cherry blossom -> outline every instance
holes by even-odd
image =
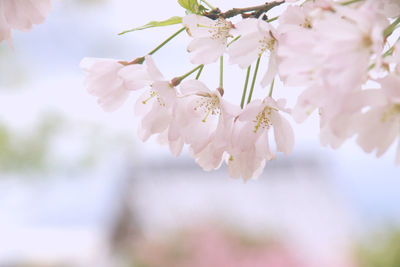
[[[174,119],[171,125],[170,140],[175,140],[179,137],[183,138],[184,142],[190,145],[191,154],[202,167],[206,170],[210,170],[218,168],[222,161],[223,154],[227,147],[234,116],[238,113],[240,109],[230,104],[222,98],[223,92],[220,90],[211,91],[206,85],[199,81],[195,80],[189,80],[182,83],[180,89],[183,95],[178,99],[176,107],[174,111]]]
[[[398,140],[400,136],[400,76],[392,74],[378,81],[383,88],[377,92],[379,99],[377,97],[370,101],[370,109],[361,115],[358,119],[355,127],[358,134],[357,143],[363,148],[365,152],[369,153],[375,150],[378,158],[390,147],[397,137]],[[400,164],[400,146],[397,151],[396,164]]]
[[[143,141],[156,134],[159,142],[168,145],[172,154],[179,155],[185,144],[196,162],[206,171],[217,169],[225,162],[231,177],[247,180],[259,177],[268,161],[275,158],[276,151],[288,156],[294,148],[294,132],[289,122],[282,114],[286,113],[299,123],[303,123],[313,111],[319,117],[321,145],[337,149],[347,140],[356,136],[357,143],[367,152],[376,151],[377,156],[383,155],[400,134],[400,77],[400,46],[398,26],[400,22],[400,4],[394,0],[371,0],[351,1],[329,0],[303,1],[287,0],[277,17],[271,17],[270,9],[284,3],[278,1],[245,8],[236,8],[223,12],[217,8],[208,9],[195,1],[190,2],[193,7],[181,2],[188,15],[161,22],[152,22],[144,27],[181,23],[185,26],[146,55],[131,62],[96,59],[94,63],[84,64],[83,68],[89,75],[86,82],[89,92],[98,98],[101,106],[107,110],[114,110],[123,103],[131,91],[144,89],[135,106],[135,113],[142,118],[138,133]],[[187,47],[191,63],[200,64],[186,74],[167,80],[159,71],[150,55],[152,55],[184,30],[191,39]],[[244,82],[245,86],[224,88],[223,83],[225,71],[223,57],[227,53],[231,64],[247,70]],[[212,90],[201,81],[203,68],[207,69],[209,64],[216,62],[220,57],[218,89]],[[279,89],[281,94],[290,94],[290,90],[274,87],[276,81],[282,81],[284,86],[296,86],[301,90],[295,105],[289,109],[284,98],[275,101],[272,96]],[[267,70],[260,82],[263,100],[252,100],[253,90],[258,90],[256,84],[259,66]],[[240,106],[228,98],[231,94],[224,94],[224,90],[229,91],[242,90]],[[400,144],[396,162],[400,165]],[[275,149],[270,145],[272,130]],[[250,67],[255,61],[256,67],[252,74]],[[269,95],[263,88],[270,84]],[[186,79],[191,75],[196,75],[195,79]],[[232,19],[240,14],[242,19]],[[248,92],[249,80],[252,84]]]
[[[145,61],[147,65],[147,72],[151,79],[149,86],[138,99],[135,105],[135,114],[142,117],[141,123],[138,129],[138,136],[142,141],[146,141],[152,135],[156,134],[161,135],[159,139],[161,143],[167,143],[172,154],[176,155],[180,155],[183,145],[183,140],[179,137],[174,140],[169,141],[167,138],[170,124],[173,118],[172,113],[175,107],[176,102],[177,92],[175,88],[170,81],[166,80],[161,73],[150,56],[146,56]],[[134,75],[132,77],[130,68],[119,74],[126,79],[128,85],[131,84],[135,84]]]
[[[22,1],[18,0],[0,0],[0,42],[6,40],[11,46],[11,37],[13,29],[19,30],[25,32],[31,30],[34,24],[39,24],[43,23],[51,7],[50,0],[26,0]]]
[[[214,62],[225,52],[228,37],[231,37],[230,30],[234,27],[232,23],[222,18],[215,20],[210,19],[206,17],[190,14],[183,18],[182,22],[187,28],[188,34],[194,38],[188,45],[187,49],[191,54],[191,62],[195,64],[206,64]]]
[[[264,76],[261,83],[263,87],[264,87],[271,83],[277,71],[276,51],[277,45],[277,38],[278,36],[276,30],[268,23],[260,19],[245,19],[235,25],[235,29],[232,30],[232,33],[242,36],[238,40],[231,44],[227,52],[229,54],[231,63],[237,64],[242,68],[246,68],[254,62],[259,57],[269,51],[269,63],[268,70]]]
[[[81,68],[89,74],[85,81],[85,84],[89,93],[97,97],[98,97],[98,104],[106,111],[112,111],[121,106],[128,96],[129,92],[125,86],[123,80],[118,76],[118,72],[124,67],[118,60],[103,59],[97,58],[86,58],[81,61]]]
[[[277,151],[282,152],[286,155],[290,154],[294,145],[294,133],[288,121],[281,115],[279,111],[289,112],[285,107],[285,100],[280,100],[276,101],[269,97],[262,100],[253,100],[238,117],[235,122],[232,134],[231,142],[231,146],[228,151],[230,155],[228,162],[228,169],[231,176],[237,178],[241,177],[245,180],[257,177],[264,167],[267,160],[271,160],[275,157],[269,146],[269,129],[273,128]]]

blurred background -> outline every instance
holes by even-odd
[[[154,138],[144,144],[135,136],[139,121],[133,114],[133,106],[138,95],[133,94],[122,108],[112,113],[104,113],[83,85],[85,75],[78,66],[83,57],[99,57],[131,60],[148,52],[178,29],[179,25],[131,33],[121,36],[116,33],[156,20],[162,20],[174,15],[183,16],[185,11],[174,1],[80,0],[53,1],[52,11],[44,24],[37,26],[29,33],[13,32],[13,50],[4,42],[0,44],[0,266],[93,266],[118,267],[133,266],[258,267],[400,267],[400,169],[394,166],[394,147],[379,159],[364,153],[351,139],[336,151],[319,146],[318,121],[315,114],[302,125],[293,124],[297,136],[294,154],[285,158],[280,155],[269,164],[258,180],[245,182],[229,178],[224,167],[215,172],[204,172],[195,164],[186,151],[178,158],[170,156],[167,148],[159,146]],[[189,38],[183,34],[158,52],[154,58],[165,76],[171,78],[185,73],[192,68],[185,51]],[[226,69],[225,92],[231,102],[239,104],[245,72],[233,66]],[[294,88],[282,88],[279,83],[273,95],[287,97],[292,107],[300,90]],[[212,3],[223,10],[264,3],[216,0]],[[218,65],[205,68],[202,76],[209,87],[217,86]],[[262,97],[266,93],[259,89],[255,96]]]

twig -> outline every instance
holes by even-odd
[[[224,18],[225,19],[240,15],[248,17],[254,17],[258,18],[260,16],[264,13],[277,6],[281,5],[285,1],[275,1],[273,2],[266,2],[265,4],[251,7],[243,8],[234,8],[225,12],[222,12],[217,8],[209,12],[204,12],[204,14],[203,15],[212,19]],[[249,15],[248,12],[253,12]]]

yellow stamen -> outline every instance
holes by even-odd
[[[384,113],[383,117],[381,119],[382,122],[384,123],[391,117],[395,115],[400,115],[400,104],[396,104],[392,106],[388,111]]]
[[[210,114],[211,113],[211,109],[209,109],[205,117],[203,118],[202,122],[204,122],[205,124],[206,120]]]

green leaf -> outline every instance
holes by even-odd
[[[154,27],[159,27],[172,25],[176,24],[180,24],[182,21],[182,17],[176,16],[175,16],[166,20],[160,21],[152,21],[140,27],[139,27],[124,31],[118,34],[121,35],[130,32],[141,30]]]
[[[197,0],[178,0],[178,3],[184,8],[192,13],[197,14],[198,14],[200,10],[199,8],[199,4]]]

